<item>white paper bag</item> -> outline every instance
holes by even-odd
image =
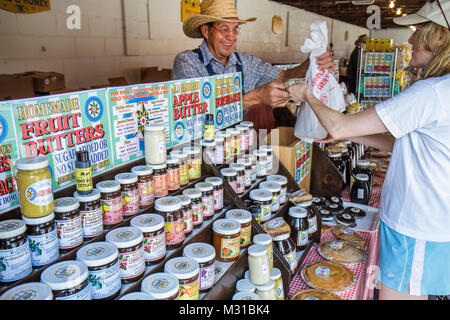
[[[311,32],[311,39],[307,38],[301,48],[302,52],[306,53],[310,52],[310,64],[306,76],[306,80],[307,84],[315,96],[323,103],[329,107],[340,112],[345,111],[345,102],[341,87],[332,74],[327,70],[319,70],[315,59],[327,50],[328,41],[326,21],[318,21],[311,24],[310,28]],[[297,114],[297,119],[294,131],[295,136],[310,143],[318,139],[323,139],[327,137],[327,132],[322,126],[308,103],[303,101]]]

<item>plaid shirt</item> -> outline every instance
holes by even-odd
[[[241,62],[237,59],[237,55],[234,51],[230,56],[225,67],[218,59],[214,58],[207,45],[205,39],[199,47],[203,55],[204,62],[201,62],[198,54],[190,50],[179,53],[174,60],[173,75],[175,80],[210,76],[206,67],[209,63],[216,74],[221,74],[237,72],[237,65],[241,63],[244,76],[245,74],[243,93],[247,93],[275,79],[282,70],[268,63],[264,63],[258,58],[240,51],[239,55]]]

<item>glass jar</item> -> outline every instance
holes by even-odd
[[[178,258],[173,258],[167,261],[164,266],[164,272],[168,273],[178,278],[179,284],[179,295],[178,300],[199,300],[199,265],[194,259],[187,257],[176,257]]]
[[[252,150],[257,144],[257,140],[256,131],[254,128],[254,123],[250,121],[241,121],[240,124],[248,127],[249,135],[249,150]]]
[[[236,288],[235,293],[242,292],[250,292],[254,293],[256,289],[254,284],[248,279],[246,278],[245,278],[238,280],[236,283]]]
[[[88,280],[88,269],[85,263],[75,260],[68,260],[56,263],[48,267],[42,272],[40,277],[41,281],[50,287],[55,300],[92,300],[91,291]]]
[[[373,194],[372,193],[373,177],[373,172],[370,168],[370,161],[368,160],[359,160],[356,162],[356,166],[352,174],[353,179],[356,179],[356,174],[360,173],[365,174],[367,174],[369,178],[368,182],[369,188],[369,195]]]
[[[244,301],[253,300],[261,300],[261,299],[256,293],[250,292],[237,292],[232,296],[232,300],[246,300]]]
[[[28,240],[31,256],[31,262],[34,267],[38,267],[46,265],[56,260],[59,256],[59,249],[56,226],[54,219],[55,217],[54,212],[48,215],[40,218],[28,218],[22,215],[22,220],[26,223]]]
[[[250,210],[253,216],[258,223],[263,223],[269,220],[271,216],[273,196],[271,192],[267,190],[261,189],[255,189],[250,191],[249,196],[251,203]]]
[[[136,216],[130,220],[130,226],[134,227],[142,231],[143,235],[143,241],[144,259],[146,265],[155,265],[159,263],[163,260],[166,255],[166,249],[165,226],[164,219],[161,215],[148,213],[150,214],[141,214]]]
[[[129,226],[131,227],[120,227],[112,230],[106,233],[105,240],[110,243],[114,244],[118,248],[119,254],[119,262],[121,281],[124,284],[133,282],[138,280],[143,276],[145,269],[145,263],[143,241],[143,233],[139,229]]]
[[[155,298],[149,294],[142,292],[131,292],[129,293],[124,295],[119,298],[119,300],[129,300],[133,301],[144,300],[155,300]]]
[[[142,281],[141,287],[141,291],[147,293],[152,296],[156,300],[177,300],[179,295],[179,283],[178,278],[170,274],[163,272],[160,272],[149,275]]]
[[[270,273],[270,267],[268,258],[267,253],[267,248],[262,245],[258,245],[254,244],[249,247],[248,252],[248,260],[250,275],[250,281],[257,286],[266,284],[271,280]]]
[[[231,134],[229,131],[222,131],[222,135],[224,138],[224,159],[226,163],[227,163],[231,162],[232,158],[232,152],[233,142]]]
[[[106,180],[96,184],[96,188],[100,191],[101,195],[101,199],[103,220],[103,224],[106,228],[115,226],[123,221],[123,209],[121,189],[120,185],[117,181],[111,180]]]
[[[252,155],[256,156],[256,162],[257,178],[260,179],[266,177],[267,173],[267,162],[268,162],[267,158],[267,154],[265,151],[261,150],[254,150]]]
[[[154,208],[157,213],[164,217],[165,224],[165,228],[166,246],[167,250],[171,250],[180,247],[183,243],[185,238],[184,229],[184,223],[181,200],[176,197],[170,196],[156,199]]]
[[[160,198],[168,195],[168,182],[167,165],[165,162],[164,164],[156,165],[152,165],[153,175],[154,186],[154,190],[155,198]]]
[[[248,155],[248,157],[252,163],[252,167],[250,168],[252,169],[251,174],[251,179],[252,183],[256,181],[257,177],[257,157],[255,155],[251,154]]]
[[[206,164],[210,165],[215,164],[216,160],[215,161],[215,156],[216,142],[214,141],[207,142],[207,141],[202,140],[200,144],[201,144],[203,153],[203,160],[204,160]]]
[[[224,206],[224,194],[223,183],[223,179],[219,177],[209,177],[205,179],[205,182],[211,183],[213,186],[213,197],[214,209],[216,212],[222,210]]]
[[[231,153],[232,159],[237,159],[238,157],[241,153],[241,145],[240,130],[235,128],[230,128],[226,130],[226,131],[230,133],[231,137],[230,137],[232,142],[231,145]]]
[[[191,206],[192,201],[190,197],[186,195],[178,195],[174,197],[176,197],[181,200],[183,216],[184,224],[184,229],[185,237],[189,235],[193,230],[192,204]]]
[[[252,215],[249,211],[241,209],[233,209],[226,212],[225,218],[229,219],[233,219],[239,222],[241,227],[240,236],[241,240],[240,241],[240,247],[243,248],[247,247],[251,243],[252,221]]]
[[[139,213],[140,208],[139,203],[138,178],[135,173],[122,173],[115,175],[115,179],[119,184],[120,182],[122,198],[123,212],[124,217],[129,217]]]
[[[153,172],[152,168],[148,165],[142,165],[136,166],[130,170],[137,175],[138,179],[138,189],[140,202],[139,203],[140,208],[144,209],[148,208],[153,204],[155,199],[153,179]]]
[[[0,274],[0,282],[9,283],[24,278],[32,272],[32,264],[30,248],[27,238],[27,228],[24,221],[16,219],[0,221],[0,259],[1,263]]]
[[[244,165],[245,179],[245,188],[250,188],[252,183],[252,162],[249,157],[245,157],[247,158],[239,158],[237,161],[237,163]]]
[[[33,157],[18,159],[15,165],[17,171],[15,179],[17,184],[17,190],[19,195],[20,209],[22,215],[31,218],[36,218],[46,216],[53,212],[54,205],[53,200],[53,195],[51,177],[50,171],[48,167],[49,163],[47,158],[44,156],[36,156]]]
[[[308,213],[306,209],[301,207],[294,206],[289,208],[288,215],[288,223],[291,229],[291,237],[294,242],[296,246],[296,251],[301,251],[306,249],[308,245],[309,232]]]
[[[231,219],[219,219],[214,221],[212,229],[213,231],[213,245],[215,249],[216,253],[216,259],[223,262],[228,262],[237,260],[239,256],[240,250],[240,233],[241,229],[240,224],[238,221]]]
[[[285,300],[284,297],[284,289],[283,282],[281,274],[281,271],[277,268],[272,268],[270,272],[272,282],[273,280],[274,282],[274,287],[276,296],[276,300]]]
[[[215,275],[215,248],[209,244],[205,243],[192,243],[183,248],[183,257],[188,257],[196,261],[199,265],[199,291],[205,291],[209,289],[214,285]]]
[[[259,146],[259,148],[261,151],[266,152],[267,156],[267,165],[266,163],[267,174],[271,173],[272,172],[273,164],[273,147],[269,145],[263,145]]]
[[[201,182],[195,184],[195,189],[199,190],[202,194],[202,212],[203,218],[204,220],[208,220],[212,218],[214,214],[214,213],[213,188],[214,188],[212,184],[207,182]]]
[[[345,185],[348,186],[350,185],[351,176],[352,168],[352,162],[347,147],[343,147],[341,157],[344,163],[346,168],[345,173]]]
[[[118,256],[119,256],[118,250],[116,246],[107,242],[94,242],[82,247],[76,253],[77,260],[81,261],[86,264],[89,273],[88,280],[90,284],[91,296],[95,300],[112,300],[119,296],[121,288],[121,282]]]
[[[308,232],[308,238],[311,240],[316,234],[319,230],[318,231],[317,221],[317,217],[318,213],[316,208],[312,205],[312,201],[306,201],[297,204],[298,207],[302,207],[305,208],[308,214],[307,217],[309,227]]]
[[[167,151],[166,147],[166,143],[167,137],[166,138],[165,128],[163,124],[147,124],[144,128],[145,159],[146,163],[150,165],[162,164],[166,162]]]
[[[240,137],[241,143],[240,150],[241,148],[241,153],[245,153],[248,152],[249,148],[249,141],[250,137],[249,134],[249,130],[248,126],[242,125],[237,125],[236,127],[239,131],[240,129]]]
[[[188,155],[181,150],[174,150],[169,154],[178,158],[180,162],[179,172],[180,178],[180,186],[183,186],[189,183],[189,172]]]
[[[79,209],[79,201],[73,197],[65,197],[54,200],[54,206],[55,220],[58,236],[59,249],[61,253],[65,253],[79,246],[83,243],[83,234],[82,221]]]
[[[222,168],[220,171],[220,172],[225,178],[232,189],[237,193],[238,193],[237,184],[237,172],[235,169],[231,168]]]
[[[0,296],[0,300],[7,300],[11,301],[22,300],[35,300],[39,301],[46,300],[53,300],[53,296],[51,288],[47,284],[40,282],[28,282],[13,287],[5,292]]]
[[[222,136],[216,136],[215,140],[216,146],[215,145],[214,155],[215,163],[216,165],[220,165],[224,163],[225,159],[224,158],[225,151],[224,150],[224,137]]]
[[[256,234],[253,238],[253,240],[254,244],[263,245],[267,248],[267,254],[269,262],[269,266],[271,270],[273,267],[273,243],[272,238],[269,234],[263,233],[259,233],[261,234]]]
[[[338,170],[342,175],[343,179],[343,188],[345,188],[346,180],[346,167],[345,163],[342,159],[342,154],[340,153],[336,153],[334,154],[329,154],[328,156],[329,158]]]
[[[201,149],[197,147],[185,147],[187,148],[183,148],[183,152],[184,152],[188,155],[189,177],[190,181],[195,180],[201,177],[201,166],[202,164]]]
[[[272,213],[276,213],[280,208],[280,207],[281,185],[276,182],[266,181],[260,183],[259,188],[261,189],[270,191],[272,194],[272,204],[271,211]]]
[[[198,190],[193,188],[188,188],[183,191],[183,195],[189,196],[191,198],[192,218],[193,227],[196,228],[202,227],[201,226],[203,222],[203,214],[202,199],[202,195],[201,191]]]
[[[100,202],[101,195],[97,188],[93,188],[90,194],[82,195],[77,192],[74,193],[74,197],[78,199],[80,205],[79,210],[82,219],[83,237],[86,239],[92,238],[102,233],[103,231],[103,221],[101,201]]]
[[[180,163],[179,158],[175,156],[169,155],[167,158],[166,162],[167,166],[167,171],[168,191],[172,191],[180,189]]]
[[[368,205],[369,201],[370,201],[369,188],[369,177],[367,174],[363,174],[359,173],[360,174],[356,174],[355,181],[352,186],[350,195],[351,201],[351,202],[363,204]]]
[[[273,241],[276,247],[277,247],[281,254],[287,262],[290,267],[290,271],[292,274],[296,272],[297,266],[296,251],[296,247],[294,243],[290,237],[290,233],[286,233],[275,237],[274,236]]]
[[[262,300],[276,300],[275,289],[275,285],[273,280],[268,280],[270,281],[263,285],[256,285],[256,293],[261,299]]]
[[[241,194],[244,193],[245,189],[245,165],[241,163],[230,163],[229,167],[236,170],[237,174],[236,181],[236,190],[235,190],[237,194]]]
[[[282,175],[268,175],[266,179],[267,181],[279,183],[281,187],[280,200],[280,205],[283,205],[287,200],[287,185],[288,181],[287,177],[286,177]]]

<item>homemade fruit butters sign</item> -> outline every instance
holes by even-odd
[[[43,155],[49,159],[49,165],[52,176],[52,187],[54,191],[75,183],[74,169],[77,150],[88,150],[92,166],[93,174],[112,168],[111,155],[111,138],[108,107],[106,101],[106,90],[91,90],[65,94],[10,101],[14,118],[20,158]]]
[[[243,118],[242,101],[242,82],[240,73],[231,73],[233,74],[218,75],[215,79],[215,104],[214,102],[215,110],[214,114],[215,124],[215,129],[219,130],[239,122]]]

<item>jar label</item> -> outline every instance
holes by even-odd
[[[252,180],[252,172],[250,168],[249,170],[245,170],[245,186],[247,187],[251,186]]]
[[[203,211],[202,204],[200,203],[194,204],[193,202],[192,207],[192,218],[193,224],[194,226],[201,225],[203,222]]]
[[[224,163],[224,146],[222,145],[216,145],[214,157],[215,161],[215,164],[219,165]]]
[[[169,245],[174,245],[184,241],[185,236],[184,233],[184,219],[182,218],[178,220],[173,222],[165,222],[165,234],[166,244]]]
[[[240,249],[240,237],[241,236],[229,239],[222,238],[221,240],[221,244],[220,257],[224,259],[231,259],[235,258],[239,255]]]
[[[30,249],[27,240],[25,243],[17,247],[12,249],[8,249],[0,250],[0,281],[5,282],[14,281],[23,278],[32,272],[32,266],[30,253]]]
[[[59,246],[60,249],[67,249],[76,247],[83,242],[83,233],[81,216],[79,214],[76,218],[68,220],[55,220],[56,224]]]
[[[181,285],[180,283],[179,290],[180,294],[179,295],[178,300],[198,300],[199,298],[199,282],[198,277],[195,281],[190,283]]]
[[[57,234],[56,228],[51,231],[45,234],[41,235],[29,235],[28,238],[29,247],[30,247],[32,266],[42,266],[51,263],[59,257],[59,250]]]
[[[271,215],[272,207],[272,203],[266,205],[262,204],[261,204],[259,208],[259,212],[258,217],[260,218],[260,222],[262,223],[267,221],[270,219]]]
[[[80,191],[89,191],[93,189],[92,173],[92,169],[93,168],[90,167],[86,168],[75,168],[76,184],[76,189]]]
[[[240,154],[241,146],[240,138],[238,137],[237,137],[233,139],[232,144],[232,155],[234,156],[238,156]]]
[[[153,204],[155,199],[154,188],[153,181],[154,180],[146,182],[138,183],[138,187],[140,199],[140,206],[144,207],[149,206]]]
[[[189,166],[189,176],[190,180],[194,180],[200,178],[201,174],[201,158],[197,158],[199,159],[193,159],[188,162]]]
[[[281,278],[275,281],[276,293],[276,299],[279,300],[284,300],[284,296],[283,283],[281,279]]]
[[[79,211],[82,218],[82,222],[83,230],[84,237],[88,238],[96,236],[103,232],[103,221],[102,210],[101,206],[95,209],[86,211]]]
[[[118,261],[111,266],[105,269],[99,270],[89,270],[88,280],[91,292],[92,299],[101,299],[109,297],[118,292],[121,288],[121,283],[119,263]]]
[[[202,290],[208,289],[214,285],[215,275],[215,263],[214,263],[209,266],[201,268],[200,269],[199,274],[200,280],[199,289]]]
[[[141,246],[136,250],[131,252],[123,253],[119,253],[119,263],[121,278],[125,280],[128,279],[137,277],[145,271],[145,267],[144,252],[143,246]]]
[[[165,256],[166,254],[166,240],[164,232],[162,232],[154,236],[148,237],[144,237],[144,242],[143,240],[145,256],[145,261],[150,262],[155,261]]]
[[[287,187],[283,187],[282,189],[281,187],[280,200],[280,204],[284,204],[286,202],[287,198]]]
[[[175,168],[177,169],[172,169],[168,170],[168,190],[178,190],[180,187],[180,181],[179,168]]]
[[[224,201],[223,188],[219,189],[221,190],[214,190],[213,194],[214,198],[214,210],[220,210],[222,209],[224,205]]]
[[[206,217],[210,217],[214,215],[214,202],[213,195],[209,195],[211,196],[202,196],[202,213],[204,218]]]
[[[53,299],[58,300],[91,300],[92,298],[91,293],[91,289],[89,285],[87,285],[80,291],[74,294],[66,296],[56,297]]]
[[[285,255],[283,255],[285,259],[288,263],[290,266],[290,270],[293,271],[294,271],[297,265],[296,252],[297,251],[293,250]]]
[[[120,196],[115,198],[107,200],[106,199],[102,199],[101,201],[102,205],[103,219],[103,224],[106,225],[111,225],[116,224],[122,221],[123,219],[123,212],[122,197]]]
[[[317,230],[317,219],[315,215],[311,218],[308,218],[309,228],[309,234],[312,234],[316,232]]]
[[[254,164],[252,164],[251,171],[251,179],[252,183],[254,181],[256,181],[257,177],[257,166]]]
[[[230,160],[232,156],[232,146],[231,139],[226,139],[225,144],[225,160],[228,164],[228,160]]]
[[[25,198],[32,204],[36,206],[47,206],[53,202],[53,194],[52,190],[51,179],[43,179],[28,186],[25,191]]]
[[[330,273],[330,269],[328,267],[322,266],[320,266],[316,268],[315,273],[317,276],[322,277],[327,277]]]
[[[184,233],[190,233],[193,229],[192,212],[191,208],[187,210],[183,211],[184,227]]]
[[[122,192],[122,196],[123,214],[125,216],[130,216],[139,213],[139,195],[138,190],[136,187],[135,189],[128,191]]]
[[[309,234],[308,230],[302,230],[297,232],[297,247],[301,247],[307,245],[308,243],[308,238]]]
[[[235,188],[235,192],[239,194],[244,192],[245,190],[245,175],[238,175],[237,178]]]
[[[189,181],[189,166],[186,162],[186,164],[180,165],[179,173],[180,177],[180,185],[184,185],[188,183]]]
[[[165,175],[154,175],[154,189],[155,197],[163,197],[168,195],[168,181],[167,174],[163,174]]]
[[[257,166],[256,170],[257,172],[257,176],[265,176],[267,173],[266,162],[262,161],[257,161]]]
[[[242,224],[241,226],[241,230],[240,235],[241,239],[240,242],[240,246],[244,246],[248,245],[251,241],[251,223],[250,225],[246,227],[242,227]]]

